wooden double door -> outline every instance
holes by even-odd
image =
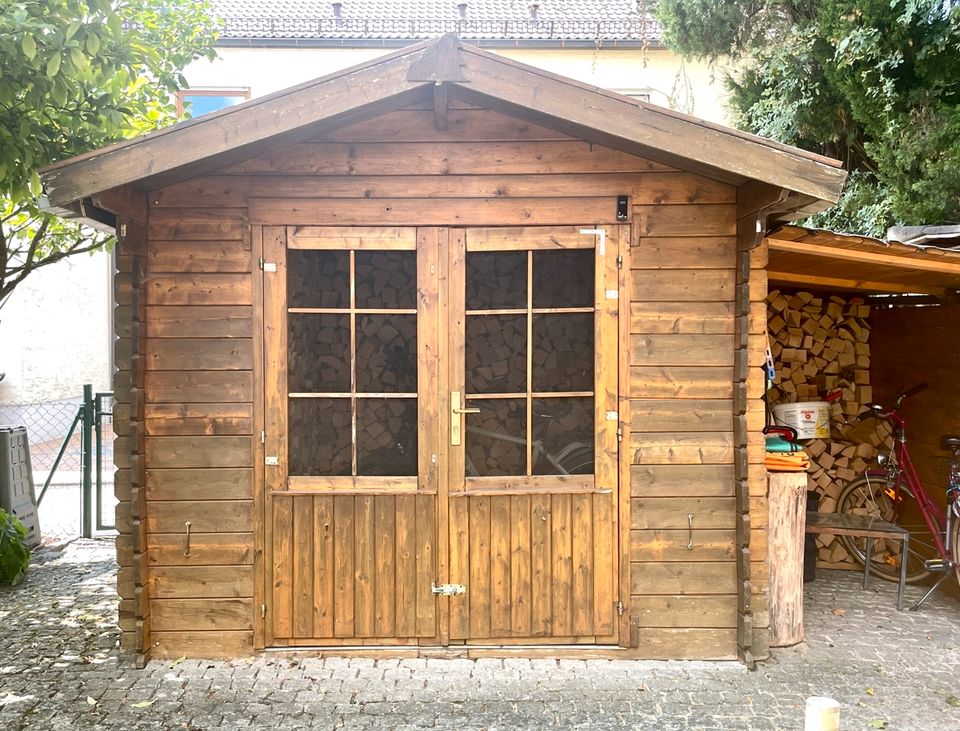
[[[269,646],[395,645],[618,644],[621,559],[618,464],[619,249],[629,240],[626,226],[490,228],[263,227],[263,242],[265,643]]]

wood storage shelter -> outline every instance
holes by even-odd
[[[51,166],[42,175],[51,206],[117,227],[115,412],[122,645],[140,656],[230,656],[270,647],[441,649],[463,653],[594,654],[654,658],[755,658],[767,655],[765,475],[762,462],[765,227],[835,202],[845,175],[836,162],[662,109],[488,54],[445,36],[285,91]]]

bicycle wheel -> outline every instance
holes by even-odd
[[[939,557],[935,542],[925,522],[918,516],[915,521],[902,515],[899,519],[892,499],[887,493],[886,480],[882,476],[862,477],[847,484],[842,490],[839,497],[836,512],[854,515],[865,515],[896,523],[910,532],[909,551],[907,558],[906,582],[913,583],[921,581],[930,575],[924,567],[925,561]],[[889,581],[899,581],[902,557],[902,545],[900,541],[874,538],[872,543],[871,574]],[[866,551],[866,538],[851,536],[838,536],[849,555],[861,565],[865,563]]]

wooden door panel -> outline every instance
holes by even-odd
[[[283,644],[319,644],[355,640],[358,644],[406,640],[412,643],[437,637],[436,599],[431,592],[434,574],[435,496],[353,495],[284,495],[273,496],[272,530],[274,535],[272,600],[273,636]]]
[[[591,228],[468,229],[462,237],[450,235],[448,318],[450,357],[446,364],[451,391],[462,391],[468,408],[480,408],[476,421],[464,420],[463,442],[449,446],[449,582],[465,586],[467,592],[449,599],[451,641],[477,644],[618,643],[616,613],[621,557],[619,546],[618,424],[619,246],[629,238],[611,226],[602,234]],[[538,305],[538,262],[558,261],[550,251],[583,249],[595,277],[575,279],[567,302],[567,289],[555,287]],[[591,367],[567,340],[558,350],[541,352],[550,337],[535,341],[539,317],[558,317],[571,316],[564,336],[583,331],[582,318],[589,314],[586,327],[595,346]],[[508,280],[525,280],[527,297],[492,294],[487,302],[470,293],[471,276],[491,265]],[[593,379],[573,387],[551,384],[536,367],[554,357],[559,360],[561,378],[568,376],[563,360],[577,368],[593,368]],[[526,392],[517,377],[505,378],[506,388],[471,387],[471,374],[489,371],[495,376],[525,368]],[[494,327],[469,327],[473,323],[502,316],[526,318],[526,325],[500,337]],[[498,403],[526,403],[526,423],[519,417],[489,417]],[[546,426],[539,437],[534,416],[567,430],[551,446]],[[574,403],[576,398],[593,405],[566,413],[537,404]],[[474,434],[485,440],[479,454],[468,442]],[[479,348],[466,342],[473,331],[483,340]],[[511,449],[514,455],[498,462],[493,455]],[[520,443],[526,443],[526,459],[516,457]],[[522,411],[511,404],[500,410],[512,414]],[[572,418],[584,431],[568,431]],[[583,263],[583,254],[566,259]],[[525,257],[526,267],[519,267],[517,257]],[[525,366],[512,354],[522,352]],[[502,265],[491,257],[504,254]]]
[[[508,640],[561,641],[611,637],[614,633],[615,600],[612,593],[617,558],[611,548],[613,493],[576,493],[547,495],[466,495],[450,497],[450,582],[466,586],[466,594],[450,597],[451,639],[471,642]]]

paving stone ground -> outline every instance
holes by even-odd
[[[823,694],[841,701],[843,730],[875,729],[960,730],[960,602],[937,595],[918,613],[895,611],[895,586],[877,580],[865,591],[854,572],[821,571],[806,592],[806,641],[795,648],[775,650],[772,658],[753,672],[734,662],[668,662],[533,660],[379,660],[266,654],[232,661],[151,662],[145,670],[134,670],[118,655],[112,542],[75,541],[61,550],[39,551],[26,581],[20,587],[0,589],[0,730],[26,729],[520,729],[803,729],[805,698]]]

